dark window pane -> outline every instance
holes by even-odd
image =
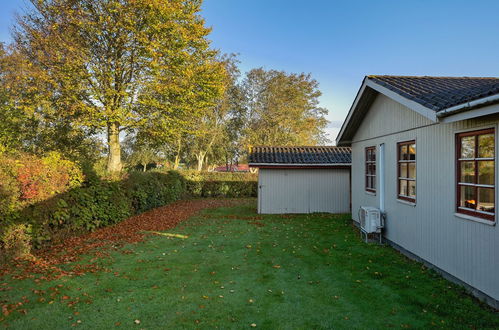
[[[405,180],[399,180],[399,194],[405,196],[409,195],[408,194],[407,189],[407,181]]]
[[[372,149],[372,159],[371,157],[372,161],[374,161],[376,160],[376,150],[374,149]]]
[[[399,163],[400,170],[399,171],[399,176],[401,177],[405,177],[403,178],[407,177],[407,165],[409,164],[405,163]]]
[[[494,195],[494,189],[484,188],[478,188],[478,200],[477,209],[483,211],[490,212],[494,212],[495,208]]]
[[[416,196],[416,182],[414,181],[408,181],[408,196],[415,198]]]
[[[367,149],[367,161],[371,161],[372,156],[371,155],[371,149]]]
[[[474,209],[476,208],[476,204],[475,187],[465,186],[460,186],[460,206],[463,207]]]
[[[467,136],[461,138],[461,158],[474,158],[475,156],[475,136]]]
[[[479,149],[478,150],[478,157],[481,158],[490,158],[494,157],[494,134],[486,134],[482,135],[479,135],[478,138]]]
[[[475,183],[475,162],[473,161],[461,161],[461,173],[460,182],[469,183]]]
[[[479,161],[478,164],[478,183],[481,184],[485,184],[494,185],[494,161]]]
[[[376,187],[376,177],[374,176],[372,177],[371,178],[371,185],[372,189],[375,189]]]
[[[411,178],[415,179],[416,177],[416,164],[414,163],[410,163],[409,162],[408,167],[409,172],[408,177]]]
[[[411,144],[408,146],[409,160],[415,160],[416,158],[416,146],[415,144]]]

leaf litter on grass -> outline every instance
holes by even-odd
[[[204,209],[233,206],[248,203],[247,199],[197,199],[180,201],[139,214],[112,226],[102,228],[87,234],[66,239],[63,243],[51,246],[42,250],[36,251],[34,255],[22,258],[16,258],[5,264],[0,264],[0,280],[9,277],[13,280],[33,279],[35,282],[55,280],[65,276],[79,276],[89,273],[94,273],[107,270],[101,264],[102,260],[109,257],[109,252],[118,250],[126,244],[142,242],[148,233],[159,234],[163,235],[162,231],[171,229]],[[1,302],[2,319],[17,310],[22,313],[27,313],[22,307],[26,302],[20,301],[10,302],[2,298]],[[169,233],[164,236],[182,238],[187,238],[183,235]],[[80,262],[84,256],[94,256],[84,262]],[[130,250],[122,250],[124,254],[134,253]],[[48,304],[52,304],[55,300],[49,300]]]

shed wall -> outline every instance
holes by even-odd
[[[264,214],[297,213],[330,212],[328,213],[350,213],[350,169],[265,169],[261,168],[259,174],[258,211]]]
[[[499,119],[497,115],[445,124],[425,124],[425,118],[380,94],[370,109],[352,144],[352,216],[354,220],[359,221],[357,212],[360,206],[372,206],[379,207],[379,191],[375,194],[366,192],[364,183],[365,159],[365,147],[376,146],[378,151],[381,143],[385,143],[385,209],[387,214],[385,236],[400,246],[499,301],[499,231],[497,226],[466,219],[455,215],[456,195],[455,179],[456,175],[455,162],[455,134],[462,131],[494,127],[496,131],[496,159],[499,132],[497,130]],[[415,205],[410,205],[397,199],[397,142],[412,140],[416,140],[416,187],[417,193]],[[405,123],[396,124],[388,117],[394,117]],[[496,175],[496,206],[497,202],[498,175]],[[377,187],[379,187],[379,170],[377,176]],[[386,119],[389,123],[380,125]],[[496,160],[496,173],[499,166]]]

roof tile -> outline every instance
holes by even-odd
[[[303,165],[332,164],[351,164],[351,149],[347,147],[323,146],[257,146],[251,148],[249,156],[249,164],[280,164],[284,165],[297,164]]]
[[[424,76],[420,77],[410,76],[382,76],[374,75],[367,78],[372,81],[424,106],[437,112],[457,105],[466,103],[492,95],[499,94],[499,78],[469,77],[434,77]]]

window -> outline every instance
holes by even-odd
[[[414,140],[412,141],[401,142],[397,144],[398,152],[397,166],[398,168],[398,198],[404,200],[411,202],[415,202],[416,198],[416,145]]]
[[[366,191],[371,192],[376,192],[376,147],[372,146],[374,147],[367,147],[365,150],[365,163],[366,168],[365,187]]]
[[[474,216],[489,220],[494,221],[495,207],[495,138],[494,129],[482,130],[457,134],[456,138],[457,170],[457,212]]]

